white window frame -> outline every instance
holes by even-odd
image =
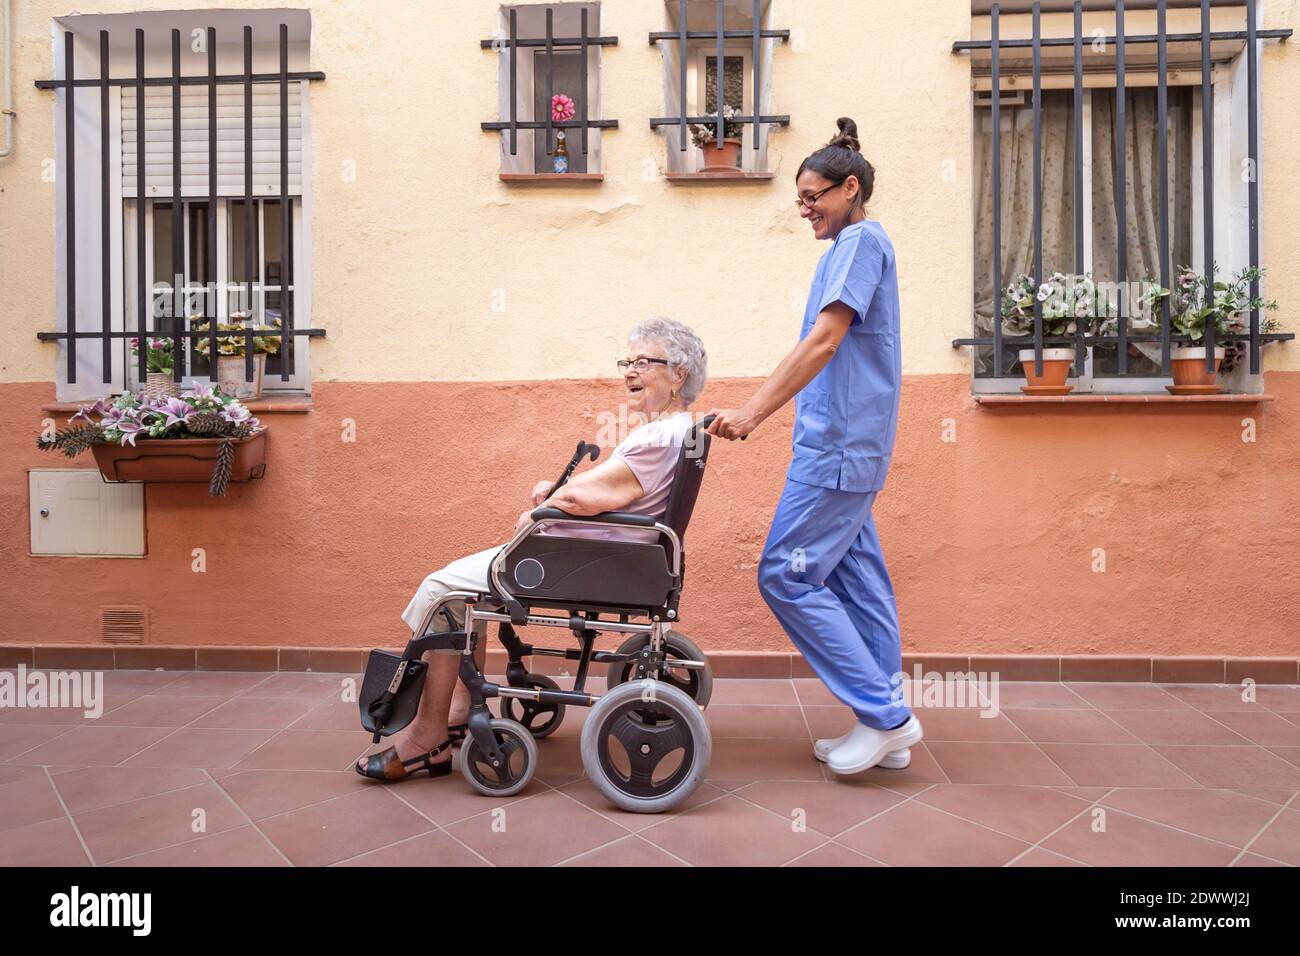
[[[1245,217],[1233,215],[1234,207],[1244,203],[1244,186],[1232,159],[1246,135],[1245,72],[1245,48],[1231,61],[1212,65],[1212,85],[1214,100],[1214,212],[1216,257],[1222,272],[1234,272],[1246,265],[1248,236]],[[1192,86],[1191,146],[1192,212],[1191,265],[1199,269],[1204,259],[1204,215],[1202,189],[1202,91],[1199,83]],[[1165,386],[1173,382],[1170,376],[1093,377],[1093,346],[1085,346],[1085,367],[1081,375],[1066,379],[1076,393],[1166,394]],[[1000,378],[976,377],[974,361],[969,364],[972,394],[1020,394],[1021,381],[1015,374]],[[1083,106],[1083,165],[1085,185],[1092,182],[1092,96],[1085,95]],[[1083,189],[1084,271],[1093,271],[1093,244],[1092,189]],[[1238,368],[1225,383],[1231,391],[1262,392],[1262,373],[1256,376]],[[972,92],[972,105],[977,118],[989,109],[988,103],[976,104]]]
[[[80,88],[76,94],[75,138],[78,180],[76,245],[77,329],[84,332],[101,329],[99,199],[100,112],[98,91]],[[63,75],[63,32],[70,29],[78,38],[78,73],[87,61],[86,31],[102,28],[128,33],[145,22],[154,41],[146,49],[146,59],[158,55],[162,23],[179,25],[188,37],[192,19],[226,21],[222,26],[253,21],[263,33],[274,23],[297,20],[298,38],[289,42],[310,46],[310,18],[305,11],[260,10],[170,11],[112,14],[72,14],[51,19],[53,74]],[[119,332],[136,330],[135,200],[121,195],[122,97],[132,88],[116,86],[109,98],[110,216],[110,330]],[[299,80],[301,97],[302,194],[289,197],[294,201],[293,244],[295,287],[293,322],[296,328],[312,327],[313,269],[312,234],[313,208],[310,80]],[[112,347],[110,381],[104,382],[102,349],[98,340],[78,340],[76,383],[66,381],[66,341],[59,341],[54,378],[58,402],[88,401],[137,387],[128,336]],[[67,247],[65,193],[61,187],[55,193],[55,284],[56,329],[66,331]],[[263,394],[311,395],[309,336],[295,336],[295,368],[287,383],[277,374],[264,376]],[[55,167],[63,177],[67,145],[64,140],[65,95],[61,89],[54,98]],[[225,275],[225,243],[222,232],[225,203],[218,202],[218,275]],[[152,272],[152,222],[146,221],[147,271]],[[256,189],[253,199],[279,199],[279,194]],[[207,195],[182,195],[182,202],[206,201]],[[228,303],[221,302],[219,316],[228,315]],[[124,59],[114,58],[114,77]],[[210,383],[210,377],[200,375],[196,383]],[[184,228],[189,230],[189,216],[183,216]],[[152,197],[166,203],[172,196]],[[243,199],[238,194],[217,199]]]
[[[266,283],[265,256],[266,203],[280,200],[278,196],[254,196],[257,212],[257,254],[255,258],[256,278],[253,284],[253,320],[256,325],[265,324],[265,301],[267,293],[283,293],[282,285],[271,286]],[[134,199],[127,199],[123,208],[124,235],[128,237],[123,250],[126,328],[134,330],[137,320],[135,246],[134,240],[138,205]],[[263,383],[263,394],[286,393],[310,393],[310,355],[306,337],[296,336],[294,369],[286,383],[278,373],[266,372]],[[231,204],[243,201],[241,196],[218,197],[217,209],[216,270],[218,276],[230,276]],[[158,286],[164,278],[156,275],[154,265],[154,216],[148,215],[145,221],[145,283],[150,295],[149,310],[156,295],[170,293],[170,285]],[[301,278],[299,250],[304,239],[303,197],[291,196],[293,225],[294,275]],[[191,222],[189,207],[195,204],[207,204],[209,197],[182,197],[183,211],[182,216],[185,282],[189,289]],[[242,296],[244,285],[223,278],[216,301],[219,322],[229,322],[231,296]],[[142,385],[138,378],[137,363],[130,353],[129,340],[123,339],[126,387],[138,390]],[[182,377],[183,388],[211,384],[209,373],[187,374]],[[150,210],[155,204],[171,204],[172,197],[155,197],[144,201]],[[303,325],[294,297],[294,324],[299,328]],[[288,292],[296,296],[301,282],[288,285]],[[191,306],[187,297],[186,314],[199,311],[200,306]]]
[[[693,48],[695,54],[691,59],[688,69],[688,87],[692,87],[687,102],[693,102],[697,115],[705,115],[707,109],[706,94],[707,60],[717,56],[716,41],[687,41],[699,45]],[[725,68],[725,58],[742,57],[742,103],[740,109],[744,115],[753,115],[753,101],[752,46],[730,42],[724,42],[724,64],[719,66],[719,86],[721,90]],[[754,124],[744,124],[742,128],[741,171],[755,171],[755,159],[753,146]],[[692,144],[697,160],[701,154]]]

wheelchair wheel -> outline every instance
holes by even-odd
[[[565,705],[561,703],[547,703],[511,697],[500,697],[502,716],[518,722],[536,739],[544,738],[558,729],[565,716]],[[521,686],[553,690],[560,689],[557,683],[548,676],[539,674],[529,674]]]
[[[665,657],[686,660],[706,661],[706,667],[702,669],[663,668],[657,679],[681,690],[701,708],[707,707],[712,695],[713,681],[711,669],[702,650],[683,634],[670,630],[665,639]],[[607,687],[611,689],[632,679],[635,672],[634,662],[610,663],[607,672]],[[649,635],[635,634],[628,638],[616,651],[620,654],[639,654],[650,643]]]
[[[711,755],[711,736],[700,707],[681,690],[665,682],[646,679],[622,683],[600,699],[583,726],[580,747],[584,768],[589,779],[615,805],[630,812],[655,813],[673,809],[689,797],[706,774]]]
[[[498,718],[491,721],[490,725],[498,746],[504,753],[506,760],[504,767],[494,769],[471,734],[466,737],[460,751],[461,770],[471,786],[480,793],[488,796],[507,797],[518,793],[530,783],[536,771],[538,755],[535,741],[522,725],[512,720]]]

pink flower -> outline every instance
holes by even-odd
[[[568,96],[562,93],[553,95],[551,103],[552,120],[556,122],[566,122],[572,119],[576,112],[574,101]]]

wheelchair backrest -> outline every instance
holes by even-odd
[[[698,424],[687,434],[674,471],[671,488],[662,523],[672,528],[680,540],[684,541],[684,536],[700,491],[712,437],[704,431],[710,418]]]

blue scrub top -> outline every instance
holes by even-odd
[[[808,335],[821,311],[833,302],[842,302],[854,310],[852,324],[829,364],[797,395],[792,460],[787,477],[819,487],[857,492],[879,491],[883,488],[895,443],[901,386],[900,312],[895,256],[892,244],[879,223],[866,220],[844,227],[817,265],[799,339]]]

